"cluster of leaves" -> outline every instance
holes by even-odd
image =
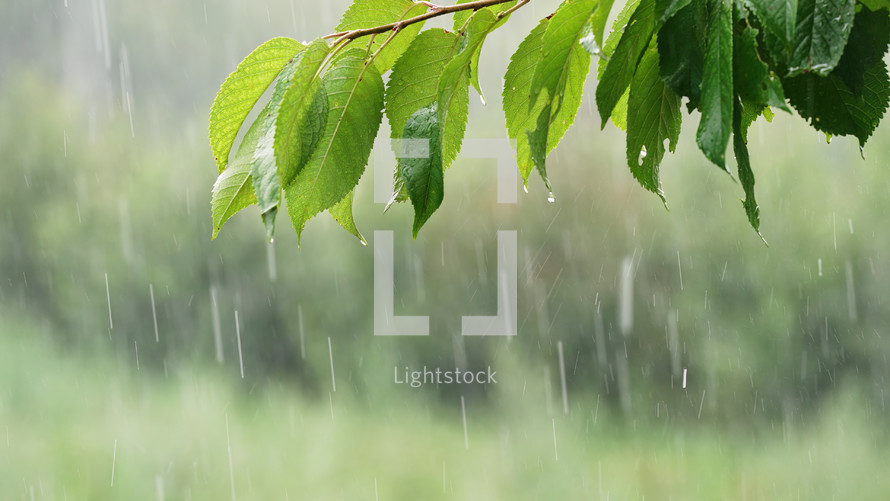
[[[701,112],[696,141],[706,158],[728,173],[725,157],[730,138],[745,199],[743,205],[752,227],[759,230],[759,214],[745,137],[750,124],[761,115],[770,121],[773,107],[790,112],[789,104],[816,129],[831,135],[854,135],[862,146],[881,120],[890,99],[890,86],[883,56],[890,41],[890,0],[629,0],[620,11],[607,38],[604,33],[613,0],[565,0],[528,34],[512,56],[504,79],[503,102],[508,136],[515,141],[518,167],[524,182],[536,170],[549,189],[545,159],[575,120],[592,55],[598,57],[596,103],[604,125],[610,120],[627,133],[627,161],[633,175],[643,187],[663,197],[658,168],[666,149],[674,151],[680,132],[683,97],[689,113]],[[512,12],[530,0],[478,0],[445,7],[409,0],[356,0],[343,16],[335,34],[303,44],[288,38],[274,38],[254,50],[223,83],[210,113],[210,142],[220,173],[212,192],[213,237],[234,213],[257,203],[270,239],[278,211],[284,202],[298,236],[308,220],[324,210],[363,242],[352,216],[353,193],[366,165],[384,113],[389,121],[394,139],[422,140],[422,152],[413,151],[418,141],[401,141],[392,202],[410,201],[414,208],[414,236],[440,205],[444,194],[444,172],[459,153],[466,126],[470,85],[480,94],[478,59],[486,37],[505,23]],[[229,154],[246,118],[271,86],[271,97],[242,138],[231,162]],[[453,13],[454,30],[421,29],[426,18]]]

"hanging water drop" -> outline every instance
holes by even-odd
[[[547,199],[549,203],[554,203],[556,200],[554,195],[551,190],[551,192],[549,192],[548,197]]]
[[[642,146],[638,157],[638,164],[640,164],[643,162],[647,155],[647,151],[645,146]]]

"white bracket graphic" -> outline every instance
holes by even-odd
[[[517,336],[518,276],[518,253],[517,232],[513,230],[502,230],[497,233],[497,314],[493,316],[462,316],[462,336]],[[393,231],[374,231],[374,336],[429,336],[429,316],[395,316],[394,311],[394,252]],[[510,142],[505,139],[466,139],[462,148],[462,156],[466,158],[492,158],[497,160],[498,203],[516,204],[519,179]],[[391,146],[379,138],[374,147],[374,203],[383,204],[389,202],[392,192],[393,167],[396,163],[395,151],[399,152],[398,158],[424,158],[429,156],[428,141],[423,139],[393,139]]]

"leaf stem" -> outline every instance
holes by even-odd
[[[505,17],[510,15],[510,14],[528,3],[531,0],[519,0],[516,5],[498,13],[496,17],[499,20]]]
[[[321,37],[326,39],[331,38],[337,38],[338,41],[343,40],[349,40],[372,34],[381,33],[393,30],[397,31],[406,26],[439,16],[465,10],[476,10],[490,6],[509,2],[514,0],[476,0],[469,2],[446,6],[440,6],[430,7],[431,10],[423,14],[407,19],[388,24],[370,28],[359,29],[334,33]],[[517,4],[501,14],[505,15],[528,3],[531,0],[520,0]],[[426,5],[430,6],[425,2],[418,2]]]

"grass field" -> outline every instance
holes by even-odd
[[[348,387],[322,396],[308,396],[290,385],[273,382],[247,389],[219,368],[193,367],[163,374],[137,371],[133,362],[68,352],[49,345],[38,334],[7,326],[0,335],[0,499],[133,499],[329,499],[370,500],[505,499],[844,500],[890,499],[890,459],[879,423],[872,423],[853,390],[822,408],[812,425],[729,432],[703,421],[685,423],[640,416],[626,422],[575,395],[570,415],[549,415],[538,394],[515,373],[516,386],[507,384],[494,405],[468,399],[466,445],[460,403],[452,406],[412,393],[388,389],[372,396],[351,394]]]

